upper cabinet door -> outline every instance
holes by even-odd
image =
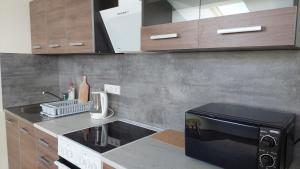
[[[141,42],[141,47],[143,51],[171,50],[188,49],[193,49],[198,48],[198,23],[200,11],[200,0],[143,0],[143,24]]]
[[[47,50],[47,44],[46,25],[46,8],[45,10],[46,5],[46,1],[44,0],[35,0],[30,2],[30,9],[31,29],[31,33],[32,49],[32,53],[37,54],[41,53],[45,53]]]
[[[68,53],[91,53],[95,52],[94,45],[93,29],[92,12],[92,1],[90,0],[66,0],[67,4],[66,13],[66,27],[67,45],[67,49]]]
[[[47,35],[48,53],[65,53],[66,51],[66,46],[67,42],[66,37],[66,0],[47,0],[46,3],[46,11],[47,15],[46,19],[47,23]]]

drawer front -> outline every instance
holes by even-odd
[[[20,121],[19,124],[20,143],[20,156],[21,168],[24,169],[32,169],[36,168],[36,150],[35,137],[33,125],[24,121]]]
[[[295,45],[296,17],[297,11],[297,7],[289,7],[287,8],[277,9],[265,11],[255,12],[244,14],[220,17],[208,19],[204,19],[199,21],[199,48],[203,49],[216,48],[236,48],[261,47],[284,46],[289,46],[291,47]]]
[[[58,160],[59,156],[58,158],[57,148],[58,142],[57,144],[57,139],[38,129],[36,129],[36,137],[37,151],[45,156],[49,159],[54,160],[52,161]]]
[[[38,167],[36,168],[41,169],[55,169],[57,168],[55,164],[54,163],[57,159],[58,161],[58,158],[55,160],[51,157],[43,152],[39,151],[37,153],[37,165]]]
[[[17,118],[13,116],[8,113],[6,113],[6,127],[7,139],[7,143],[8,157],[9,169],[19,169],[20,167],[20,158],[19,139],[18,120]]]
[[[187,22],[174,23],[170,24],[166,24],[151,26],[143,27],[141,31],[141,47],[143,51],[154,51],[165,50],[188,49],[194,49],[198,47],[198,21],[185,21]]]
[[[5,116],[7,126],[14,127],[14,128],[18,128],[18,124],[19,124],[18,118],[8,113],[6,113]]]
[[[34,128],[32,124],[29,123],[24,121],[20,121],[19,124],[19,128],[20,136],[33,137],[34,139],[35,135]]]

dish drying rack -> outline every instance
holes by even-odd
[[[42,108],[42,112],[40,113],[49,117],[54,117],[52,118],[58,117],[70,115],[84,112],[91,111],[92,105],[92,101],[90,101],[86,103],[81,103],[77,100],[69,100],[65,101],[61,101],[49,103],[45,103],[40,105]]]

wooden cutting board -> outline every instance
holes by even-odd
[[[87,103],[89,99],[89,91],[90,87],[88,83],[87,82],[87,77],[85,76],[82,77],[82,82],[79,87],[79,97],[78,99],[80,103]]]

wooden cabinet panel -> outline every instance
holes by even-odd
[[[30,10],[31,30],[31,35],[32,47],[32,51],[34,54],[45,53],[47,50],[47,45],[46,19],[46,8],[45,10],[46,5],[46,1],[44,0],[36,0],[30,2]]]
[[[229,16],[226,16],[208,19],[204,19],[199,21],[199,48],[203,49],[218,48],[246,48],[267,47],[282,46],[293,47],[295,43],[296,22],[297,8],[295,7],[289,7],[287,8],[277,9],[265,11],[255,12],[248,13]],[[247,28],[253,28],[256,27],[261,26],[263,30],[251,31],[247,31],[243,32],[243,29]],[[232,31],[236,31],[238,32],[226,33],[222,34],[217,31],[228,31],[228,29]],[[232,28],[242,28],[242,31],[237,29]]]
[[[143,51],[170,50],[187,49],[193,49],[198,48],[198,20],[194,21],[189,21],[177,23],[166,24],[151,26],[147,26],[142,28],[142,30],[141,47]],[[177,33],[177,37],[168,37],[173,35]]]
[[[66,27],[67,45],[67,49],[68,53],[91,53],[95,51],[94,48],[93,32],[92,23],[92,1],[90,0],[66,0],[67,7],[66,10]]]
[[[9,169],[19,169],[20,167],[20,159],[19,142],[19,134],[18,125],[19,123],[17,118],[7,113],[6,114],[6,125],[7,141],[8,157]]]
[[[103,163],[103,169],[116,169],[114,168],[109,165],[105,163]]]
[[[65,31],[66,27],[66,16],[65,12],[66,6],[66,1],[64,0],[47,0],[46,3],[46,12],[47,18],[46,16],[47,34],[47,42],[48,48],[47,52],[50,53],[65,53],[66,51],[66,35]]]
[[[34,129],[32,125],[24,121],[20,121],[19,125],[20,141],[20,156],[21,168],[24,169],[35,169],[37,164],[36,159],[36,149],[35,138]]]
[[[57,150],[58,143],[57,139],[38,129],[36,129],[36,135],[37,153],[38,168],[46,167],[51,168],[51,169],[56,167],[54,163],[55,161],[59,159],[58,153]]]

